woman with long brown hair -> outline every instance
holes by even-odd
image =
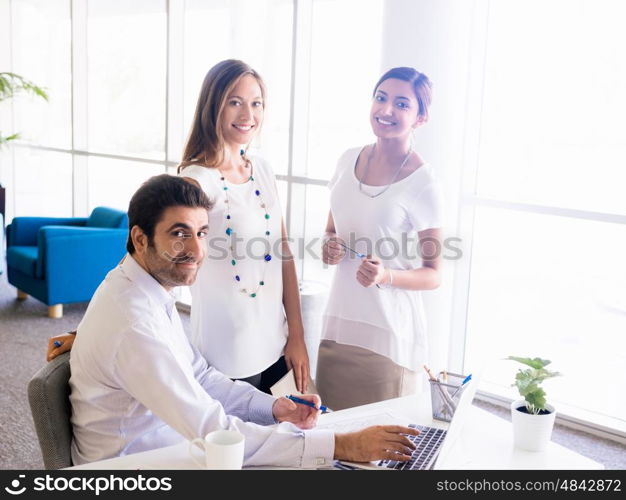
[[[308,388],[309,364],[304,337],[296,270],[287,241],[274,175],[268,163],[260,157],[249,154],[248,148],[263,123],[266,95],[265,85],[259,74],[243,61],[226,59],[209,70],[202,85],[191,130],[179,169],[179,175],[198,184],[216,204],[210,214],[207,257],[191,290],[193,303],[191,313],[192,330],[191,339],[211,365],[232,378],[246,380],[265,392],[292,367],[298,388],[303,392]]]

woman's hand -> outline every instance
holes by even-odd
[[[324,263],[330,265],[335,265],[339,263],[343,258],[346,252],[344,247],[339,244],[343,242],[335,236],[331,236],[324,239],[322,247],[322,258]]]
[[[375,285],[388,283],[388,270],[384,268],[380,260],[380,259],[368,255],[367,257],[363,258],[362,262],[357,271],[356,278],[361,285],[365,287],[371,287]]]
[[[316,425],[318,417],[321,411],[316,408],[320,407],[321,401],[320,396],[313,394],[307,395],[300,395],[299,398],[312,402],[317,407],[314,408],[307,405],[298,404],[284,397],[278,398],[274,403],[272,409],[274,417],[278,422],[290,422],[303,429],[311,429]]]
[[[71,332],[66,334],[61,335],[50,338],[48,342],[47,351],[46,357],[48,362],[50,361],[59,355],[70,350],[71,350],[75,337],[76,332]],[[53,344],[57,341],[62,344],[58,347]]]
[[[290,331],[290,335],[285,347],[284,353],[286,364],[288,369],[293,369],[296,385],[299,392],[304,393],[308,390],[308,382],[310,371],[308,355],[305,342],[304,343],[303,334],[299,335],[292,335]]]

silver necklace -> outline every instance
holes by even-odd
[[[374,154],[376,145],[375,143],[365,165],[364,172],[361,178],[359,178],[359,189],[361,193],[371,198],[375,198],[383,194],[395,181],[400,172],[407,162],[411,154],[412,150],[410,147],[407,154],[397,170],[396,171],[391,180],[381,191],[373,195],[363,191],[362,183],[362,179],[366,177],[369,170],[370,162]]]

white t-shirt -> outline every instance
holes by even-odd
[[[388,269],[407,270],[421,267],[422,263],[417,250],[417,231],[441,227],[442,197],[440,187],[430,164],[424,164],[407,177],[393,184],[380,196],[372,198],[360,192],[354,166],[363,148],[355,148],[347,151],[341,156],[335,173],[329,184],[331,192],[331,210],[337,234],[350,247],[360,253],[377,255]],[[345,258],[337,265],[329,295],[322,338],[367,349],[389,358],[399,365],[415,370],[427,359],[427,342],[425,318],[420,291],[412,291],[395,288],[362,287],[355,278],[361,259],[347,251]],[[363,185],[363,189],[372,194],[380,193],[385,187]]]
[[[280,257],[281,224],[282,214],[273,172],[267,162],[258,157],[253,157],[251,171],[254,180],[239,185],[226,182],[227,194],[224,190],[220,172],[216,169],[199,166],[188,166],[178,175],[196,180],[215,205],[209,213],[209,226],[207,255],[191,288],[192,297],[191,318],[191,340],[210,364],[231,378],[245,378],[261,372],[276,362],[283,352],[288,333],[283,303],[282,263]],[[234,255],[230,248],[231,237],[225,233],[230,227],[237,236]],[[269,244],[271,258],[270,262],[263,260]],[[265,221],[265,210],[271,218]],[[258,288],[255,298],[249,297]],[[269,226],[270,236],[264,234]],[[256,195],[255,190],[260,190],[261,196]],[[236,266],[231,264],[235,256]],[[228,203],[231,211],[225,210]],[[229,212],[231,219],[226,218]]]

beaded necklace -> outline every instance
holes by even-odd
[[[225,232],[231,239],[229,247],[231,254],[231,264],[235,269],[234,279],[237,285],[241,284],[242,277],[237,271],[237,261],[234,255],[234,246],[233,238],[237,235],[232,227],[231,202],[228,192],[229,192],[225,177],[221,170],[218,168],[225,198],[226,210],[226,218],[229,222]],[[267,243],[268,252],[271,247],[269,239],[270,234],[269,223],[270,216],[262,196],[261,190],[257,188],[252,170],[248,180],[252,185],[253,197],[260,202],[259,204],[262,211],[265,222],[265,236]],[[252,298],[256,297],[261,287],[265,285],[265,274],[267,266],[263,265],[262,279],[252,288],[240,288],[240,292]],[[245,151],[242,149],[240,153],[245,162],[247,167],[251,165],[250,160],[245,157]],[[272,258],[271,253],[264,254],[264,263],[266,264],[270,262]]]

